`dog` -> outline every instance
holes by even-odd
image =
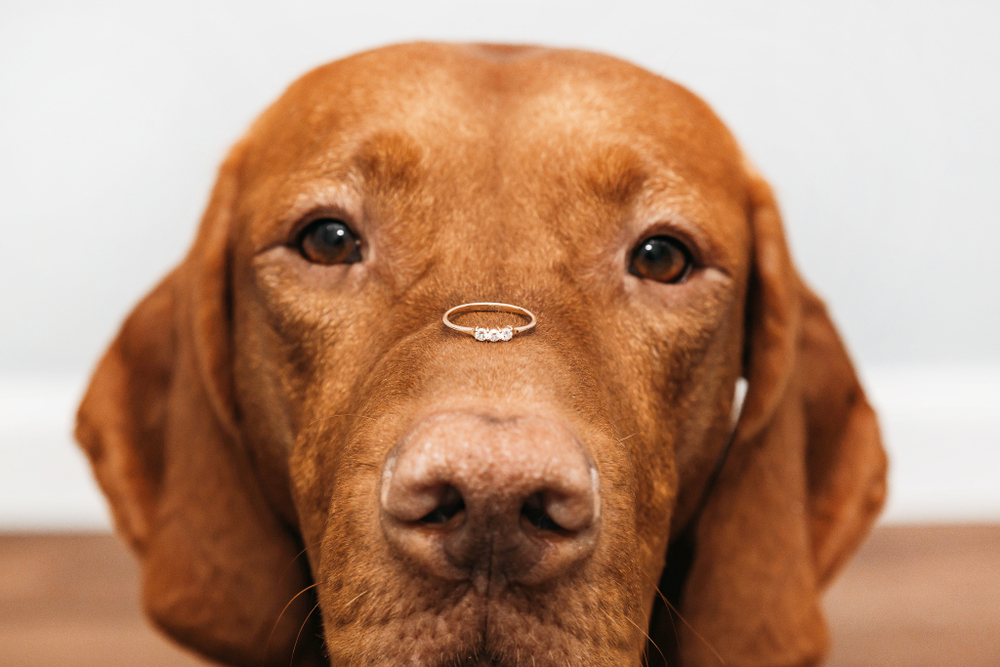
[[[792,266],[773,194],[708,105],[682,87],[616,58],[579,51],[484,45],[409,44],[370,51],[318,68],[297,81],[257,120],[227,156],[187,258],[138,304],[99,363],[78,413],[77,432],[122,535],[142,563],[144,609],[169,636],[207,656],[230,665],[614,666],[655,664],[778,667],[819,664],[828,644],[818,596],[863,538],[884,503],[886,468],[877,422],[826,310]],[[734,389],[743,377],[747,388],[740,412]],[[489,341],[507,327],[509,340]]]

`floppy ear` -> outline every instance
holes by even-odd
[[[791,667],[818,664],[828,643],[819,597],[822,588],[858,545],[880,511],[885,495],[886,460],[874,414],[866,400],[846,352],[820,300],[803,283],[792,266],[774,199],[767,185],[754,174],[752,184],[753,266],[748,297],[746,355],[747,394],[731,448],[694,528],[694,554],[680,601],[680,612],[690,625],[679,627],[681,662],[685,667],[715,666]]]
[[[293,664],[323,664],[316,626],[303,628],[314,598],[303,594],[281,614],[286,605],[310,583],[309,570],[294,531],[282,523],[263,495],[235,418],[229,356],[228,273],[229,220],[235,197],[237,148],[223,166],[194,245],[183,263],[163,280],[133,311],[99,364],[79,410],[76,435],[89,457],[98,481],[109,500],[117,528],[139,557],[143,571],[143,598],[147,613],[172,637],[213,658],[236,665],[290,665],[297,634],[303,629]]]

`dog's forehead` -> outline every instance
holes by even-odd
[[[445,200],[481,216],[509,216],[521,201],[548,202],[557,207],[568,196],[621,207],[626,202],[685,209],[687,214],[704,221],[735,220],[746,205],[746,180],[741,153],[727,129],[700,99],[676,84],[615,58],[585,52],[528,48],[413,44],[372,51],[321,67],[300,79],[258,120],[244,143],[242,178],[258,218],[269,221],[291,218],[324,201],[318,193],[349,190],[361,197],[399,195],[423,188],[422,200]]]

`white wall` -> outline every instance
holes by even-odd
[[[794,252],[803,271],[829,303],[882,408],[893,458],[895,490],[889,516],[898,519],[1000,518],[995,470],[1000,462],[1000,265],[995,256],[1000,245],[996,193],[1000,179],[1000,5],[968,2],[519,2],[292,2],[57,3],[0,1],[0,526],[101,524],[103,511],[66,436],[72,400],[93,362],[131,305],[180,257],[189,241],[221,157],[251,119],[295,77],[317,64],[380,44],[417,38],[529,42],[582,47],[617,54],[686,84],[707,99],[726,120],[780,195]]]

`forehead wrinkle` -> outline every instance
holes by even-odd
[[[289,200],[291,204],[285,217],[285,222],[292,222],[302,217],[316,209],[325,208],[341,209],[353,217],[359,216],[358,206],[361,190],[358,180],[350,173],[341,178],[333,179],[313,180],[297,186]]]

